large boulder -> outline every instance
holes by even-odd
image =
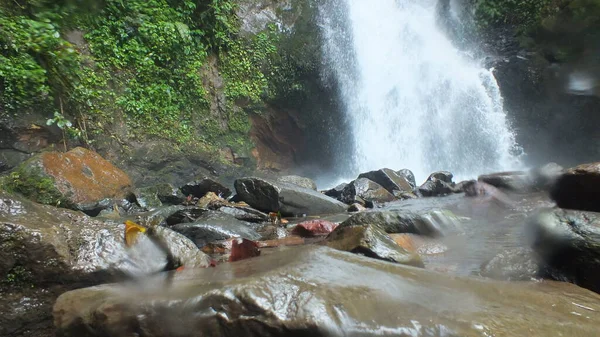
[[[132,182],[126,174],[96,153],[86,149],[79,147],[65,153],[59,152],[45,152],[35,156],[22,164],[19,168],[15,169],[5,181],[6,188],[24,195],[36,202],[86,211],[99,211],[99,204],[108,199],[122,199],[128,196],[132,191]]]
[[[197,246],[201,248],[210,243],[237,237],[252,240],[258,240],[262,237],[253,229],[248,224],[238,220],[233,216],[217,211],[209,210],[201,215],[192,222],[186,223],[181,223],[171,227],[175,231],[182,234],[192,240]]]
[[[569,169],[558,179],[551,190],[551,196],[558,206],[562,208],[600,212],[600,162],[582,165]]]
[[[413,188],[408,178],[403,175],[399,175],[399,174],[392,170],[387,168],[382,169],[368,172],[360,174],[358,178],[365,178],[370,180],[380,185],[384,188],[389,192],[392,193],[396,191],[412,192]]]
[[[341,213],[346,211],[347,206],[336,200],[311,189],[307,189],[293,184],[281,182],[273,182],[265,179],[250,177],[236,180],[234,185],[239,198],[254,208],[264,212],[280,212],[284,215],[297,215],[308,214],[312,215]]]
[[[376,225],[388,233],[406,233],[422,235],[432,237],[444,236],[446,234],[460,232],[460,219],[451,212],[446,210],[433,210],[419,213],[407,210],[383,210],[357,213],[345,221],[340,224],[339,228],[355,226],[362,226],[370,224]]]
[[[139,206],[148,209],[158,207],[164,204],[171,205],[178,205],[185,201],[185,197],[179,190],[169,183],[163,183],[154,185],[136,189],[134,193],[137,202]]]
[[[364,224],[355,226],[338,226],[327,238],[327,246],[336,249],[363,255],[377,259],[419,267],[423,267],[423,263],[418,255],[409,252],[396,243],[381,227],[371,224]]]
[[[198,198],[201,198],[210,192],[214,193],[218,196],[224,198],[231,196],[231,190],[219,182],[209,177],[203,177],[187,183],[180,188],[181,192],[186,196],[190,196]]]
[[[445,195],[450,194],[455,192],[454,185],[452,181],[453,177],[452,173],[445,171],[439,171],[431,174],[427,179],[418,189],[419,194],[425,197],[432,197]]]
[[[129,247],[124,242],[125,226],[119,223],[98,221],[79,212],[37,204],[25,199],[0,191],[0,281],[0,290],[3,294],[0,304],[0,336],[10,336],[19,331],[31,331],[30,336],[43,336],[42,330],[48,328],[46,323],[50,318],[50,307],[59,293],[70,289],[129,278],[138,278],[182,265],[207,267],[210,261],[194,244],[184,237],[166,228],[156,228],[152,236],[142,235],[136,245]]]
[[[547,209],[532,217],[528,223],[528,231],[532,247],[544,264],[548,266],[548,272],[552,278],[563,281],[568,281],[600,293],[600,213],[558,209]]]
[[[358,201],[357,197],[367,202],[372,202],[383,203],[395,200],[395,196],[380,185],[366,178],[358,178],[346,186],[342,192],[340,199],[343,202],[347,204],[352,204]]]
[[[134,336],[141,333],[147,337],[185,336],[189,337],[266,336],[274,337],[285,336],[379,336],[383,335],[468,337],[493,336],[529,336],[533,337],[562,336],[597,337],[600,323],[600,296],[589,291],[569,284],[548,282],[540,283],[511,283],[449,276],[435,272],[376,260],[324,247],[309,246],[282,250],[277,254],[269,254],[240,262],[223,264],[213,268],[177,273],[170,284],[165,284],[162,278],[150,279],[144,287],[133,285],[106,285],[63,293],[54,306],[54,317],[58,337]]]
[[[302,187],[303,187],[308,189],[317,190],[317,186],[316,184],[312,179],[304,177],[293,175],[286,175],[288,176],[283,176],[276,179],[280,182],[289,183]]]

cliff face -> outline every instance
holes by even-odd
[[[48,148],[68,149],[78,145],[91,148],[128,170],[137,183],[151,183],[166,175],[178,183],[199,174],[227,174],[236,171],[268,170],[287,171],[294,167],[309,168],[306,174],[333,167],[337,153],[330,145],[336,142],[349,143],[343,139],[343,120],[333,87],[322,79],[321,49],[317,1],[279,0],[214,1],[207,4],[184,0],[120,2],[108,0],[91,10],[91,18],[67,0],[56,7],[45,6],[43,2],[16,7],[9,4],[1,6],[3,44],[17,46],[32,36],[43,42],[23,48],[7,48],[1,56],[16,64],[25,58],[37,72],[23,70],[25,81],[18,81],[16,72],[0,72],[0,86],[4,94],[0,97],[0,170],[8,170],[35,153]],[[23,91],[24,97],[14,94],[17,89]],[[56,54],[69,49],[68,55]]]

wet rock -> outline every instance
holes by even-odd
[[[184,237],[167,229],[160,229],[151,237],[164,244],[157,246],[147,240],[140,240],[140,246],[126,247],[124,240],[124,224],[100,221],[78,212],[33,203],[23,198],[12,196],[0,191],[0,281],[0,290],[3,294],[0,304],[0,318],[10,318],[10,324],[0,324],[0,335],[19,335],[18,332],[30,331],[32,336],[45,336],[37,330],[44,328],[45,320],[49,320],[50,307],[59,294],[71,289],[130,278],[135,278],[162,271],[169,266],[175,266],[188,263],[195,266],[205,266],[209,258]],[[3,302],[8,297],[14,298],[14,303]]]
[[[434,210],[421,213],[418,213],[407,210],[390,210],[388,211],[375,211],[363,212],[353,215],[347,220],[341,223],[340,227],[351,226],[359,226],[369,224],[373,224],[378,226],[388,233],[409,233],[433,237],[442,236],[447,233],[460,231],[460,220],[452,212],[444,210]]]
[[[482,276],[499,280],[514,281],[529,281],[540,277],[540,265],[537,256],[531,249],[525,248],[517,248],[500,253],[482,266],[481,275]]]
[[[201,198],[200,198],[196,204],[198,207],[205,208],[217,209],[225,205],[229,204],[226,200],[218,196],[216,193],[212,192],[208,192]]]
[[[501,207],[509,207],[514,206],[515,203],[503,192],[497,188],[493,186],[480,181],[473,181],[464,182],[462,188],[464,192],[466,197],[478,197],[481,203],[488,202],[492,202],[496,204]]]
[[[412,190],[413,190],[417,187],[416,182],[414,174],[411,170],[407,169],[401,169],[403,170],[396,171],[396,174],[400,176],[405,178],[409,183],[411,186]]]
[[[451,172],[445,171],[438,171],[433,173],[429,176],[427,180],[431,180],[436,179],[444,182],[448,184],[452,184],[453,182],[453,175]]]
[[[325,191],[322,193],[330,197],[340,200],[342,193],[344,189],[348,184],[346,183],[341,183],[335,187]]]
[[[556,202],[559,207],[564,208],[589,211],[600,212],[600,162],[585,164],[566,170],[564,174],[557,180],[551,190],[551,197]]]
[[[596,292],[600,292],[600,213],[558,209],[546,209],[530,219],[528,223],[528,232],[533,250],[538,254],[542,262],[549,267],[549,276],[557,280],[571,282]]]
[[[229,262],[234,262],[243,260],[259,256],[260,252],[258,243],[253,241],[241,238],[234,238],[232,241],[231,254],[230,252]]]
[[[180,191],[172,185],[167,183],[163,183],[147,187],[136,189],[134,193],[136,201],[139,206],[147,209],[162,206],[163,204],[168,205],[178,205],[185,201],[185,196]]]
[[[289,183],[305,188],[310,189],[317,191],[317,185],[312,179],[299,176],[291,175],[287,175],[289,176],[283,176],[276,179],[280,182]]]
[[[368,209],[359,203],[354,203],[348,208],[348,212],[360,212],[365,211]]]
[[[269,219],[268,215],[264,213],[249,207],[239,206],[225,206],[218,209],[221,212],[232,216],[241,221],[252,222],[254,223],[267,222]]]
[[[431,176],[425,183],[418,188],[418,192],[424,197],[432,197],[445,195],[453,193],[453,189],[451,185],[444,181]]]
[[[341,201],[347,204],[357,203],[355,202],[362,203],[358,200],[364,200],[364,202],[373,202],[380,203],[389,202],[395,200],[394,196],[380,185],[366,178],[359,178],[347,185],[342,192]]]
[[[532,184],[531,183],[531,178],[528,172],[520,171],[514,172],[503,172],[484,175],[478,177],[478,181],[483,182],[490,185],[501,189],[505,189],[517,192],[526,192],[531,191]]]
[[[211,178],[207,177],[203,177],[201,178],[183,185],[180,189],[184,196],[193,196],[191,197],[201,198],[207,194],[208,192],[212,192],[219,196],[223,198],[228,198],[231,194],[231,190],[220,183]]]
[[[235,181],[235,185],[236,191],[240,198],[252,207],[264,212],[281,212],[283,216],[308,214],[309,215],[328,214],[332,214],[344,212],[347,206],[336,200],[311,189],[307,189],[292,184],[280,182],[274,182],[259,178],[243,178]]]
[[[190,223],[181,223],[172,227],[173,230],[184,235],[195,243],[197,247],[201,248],[209,243],[234,238],[242,238],[255,241],[262,237],[257,232],[246,223],[240,221],[229,215],[216,211],[207,211]]]
[[[275,254],[269,254],[237,263],[222,264],[215,268],[185,271],[175,274],[171,286],[166,286],[161,278],[148,279],[148,286],[107,285],[68,292],[58,299],[54,308],[54,319],[59,337],[136,336],[142,330],[147,337],[172,336],[206,337],[249,336],[308,336],[317,337],[350,335],[370,337],[383,335],[416,336],[479,337],[483,335],[544,337],[557,335],[588,337],[597,337],[600,321],[600,296],[572,285],[552,282],[536,283],[511,283],[450,276],[418,268],[411,268],[323,247],[288,247]]]
[[[390,193],[393,193],[393,191],[401,191],[412,192],[413,188],[407,177],[398,174],[392,170],[387,168],[360,174],[358,178],[365,178],[370,180],[380,185],[384,188]]]
[[[455,193],[466,193],[466,187],[470,186],[476,183],[478,181],[474,180],[469,180],[467,181],[462,181],[452,187],[452,192]]]
[[[195,221],[205,214],[209,212],[209,210],[205,208],[198,207],[192,206],[184,207],[178,208],[171,214],[165,218],[166,225],[170,227],[178,224],[185,223],[190,223]]]
[[[420,255],[433,255],[444,254],[448,249],[448,247],[437,240],[413,234],[389,234],[390,237],[400,246],[409,252],[413,253],[417,253]]]
[[[309,237],[314,236],[327,235],[333,231],[338,225],[338,224],[326,220],[318,219],[316,220],[305,221],[297,224],[295,228],[293,229],[292,234],[297,235],[303,237]]]
[[[394,191],[393,195],[398,199],[402,200],[413,199],[417,199],[418,197],[415,193],[411,192]]]
[[[132,193],[132,183],[126,174],[96,153],[79,147],[65,153],[57,152],[45,152],[35,156],[24,163],[12,173],[9,188],[28,197],[36,202],[98,213],[104,207],[112,206],[109,202],[103,205],[104,200],[114,200],[123,199]]]
[[[378,226],[371,224],[353,226],[344,226],[335,230],[328,236],[326,245],[331,248],[363,255],[373,258],[397,263],[420,267],[424,266],[418,255],[409,252],[395,243],[395,241],[390,237]]]

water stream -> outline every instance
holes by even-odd
[[[483,68],[478,61],[456,48],[436,23],[436,0],[332,0],[321,7],[324,42],[324,59],[339,86],[354,141],[354,151],[351,155],[354,166],[349,168],[345,179],[353,179],[360,172],[387,167],[394,169],[409,168],[414,172],[418,181],[423,181],[430,172],[449,169],[458,179],[471,178],[486,172],[507,170],[519,167],[519,149],[503,108],[502,96],[492,70]]]

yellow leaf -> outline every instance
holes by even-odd
[[[131,221],[127,220],[128,221],[125,221],[126,228],[125,229],[125,241],[126,245],[130,247],[130,246],[134,245],[137,241],[137,238],[140,233],[144,233],[148,230],[146,228]]]

